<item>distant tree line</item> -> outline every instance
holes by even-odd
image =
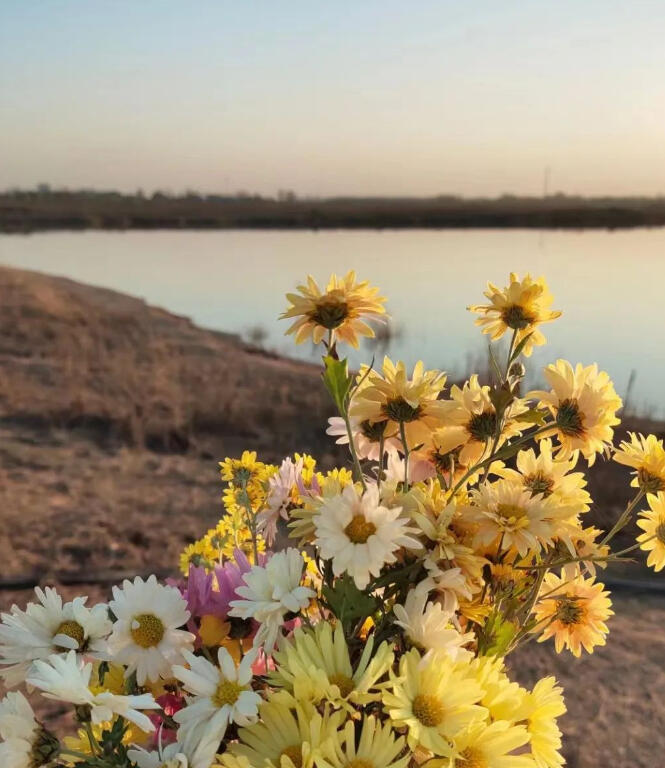
[[[131,194],[108,190],[80,189],[56,189],[41,183],[34,190],[13,189],[0,193],[0,232],[25,232],[53,229],[200,229],[249,228],[254,229],[399,228],[622,228],[665,225],[665,197],[582,197],[560,193],[539,197],[508,195],[492,198],[467,198],[449,195],[422,198],[402,197],[341,197],[325,198],[299,197],[291,190],[281,190],[273,197],[241,191],[230,194],[212,194],[189,190],[179,194],[162,191],[147,194],[141,189]]]

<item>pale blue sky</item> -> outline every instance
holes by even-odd
[[[551,188],[587,194],[665,193],[665,2],[478,0],[472,2],[365,0],[327,2],[120,0],[0,0],[0,188],[46,182],[56,185],[183,190],[188,187],[212,191],[249,190],[272,194],[282,187],[304,194],[461,194],[541,193],[544,167],[551,167]]]

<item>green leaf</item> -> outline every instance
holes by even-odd
[[[528,334],[524,337],[521,340],[516,346],[509,361],[511,362],[517,359],[522,352],[525,346],[533,334],[533,332]]]
[[[350,575],[346,574],[340,578],[336,579],[332,586],[324,584],[322,591],[327,604],[341,623],[347,636],[351,635],[351,630],[359,621],[375,614],[378,609],[378,600],[357,588]]]
[[[499,614],[495,613],[489,617],[485,626],[484,631],[485,639],[483,645],[483,655],[494,656],[503,656],[507,651],[518,629],[516,625]]]
[[[348,364],[346,359],[338,360],[329,355],[323,358],[325,369],[323,375],[323,380],[326,387],[337,407],[340,414],[344,414],[346,409],[347,399],[353,382],[353,378],[348,371]]]
[[[516,421],[529,424],[540,425],[544,424],[546,412],[537,410],[532,408],[514,417]]]

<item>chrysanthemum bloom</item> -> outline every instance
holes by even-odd
[[[637,537],[641,549],[648,552],[647,565],[654,568],[657,573],[665,567],[665,493],[661,492],[656,495],[652,494],[647,495],[650,510],[640,512],[637,525],[645,532]]]
[[[390,678],[391,686],[383,692],[383,705],[396,728],[407,727],[407,741],[410,748],[422,747],[439,756],[450,756],[452,752],[451,741],[476,721],[484,721],[487,709],[477,705],[483,694],[481,687],[471,675],[468,664],[454,664],[446,654],[436,654],[424,663],[418,650],[412,649],[401,657],[398,676],[391,671]]]
[[[557,653],[567,648],[578,658],[583,647],[590,654],[595,646],[604,646],[606,642],[605,637],[609,631],[605,623],[612,614],[609,592],[604,591],[604,583],[595,583],[592,578],[586,579],[578,572],[572,580],[568,573],[561,577],[550,571],[545,577],[541,592],[545,596],[536,603],[534,613],[537,624],[533,631],[541,632],[538,642],[543,642],[553,636]]]
[[[300,702],[292,707],[277,695],[259,705],[259,722],[238,730],[238,741],[232,742],[220,762],[228,768],[313,768],[315,759],[321,747],[335,734],[346,714],[342,711],[332,713],[326,709],[322,716],[310,703]]]
[[[342,493],[343,489],[353,484],[353,477],[351,472],[345,469],[330,471],[324,476],[317,475],[313,478],[311,488],[304,489],[302,506],[294,509],[290,512],[290,521],[287,525],[289,532],[289,537],[298,541],[301,546],[312,542],[315,535],[314,516],[319,513],[320,508],[330,500]]]
[[[461,634],[453,624],[455,614],[451,611],[445,611],[442,604],[428,601],[429,595],[428,591],[419,585],[408,593],[404,605],[396,604],[392,608],[396,619],[395,624],[401,627],[411,644],[420,650],[426,652],[424,658],[428,659],[435,651],[446,653],[453,661],[470,656],[470,652],[464,649],[464,645],[475,639],[473,633]]]
[[[454,756],[449,764],[450,768],[534,768],[534,762],[529,754],[514,754],[529,742],[529,734],[525,726],[512,724],[506,721],[499,721],[491,723],[474,723],[454,739]]]
[[[113,586],[113,598],[109,605],[116,619],[108,642],[115,662],[127,666],[126,675],[136,672],[136,678],[139,685],[143,685],[147,679],[154,682],[161,677],[169,677],[172,664],[181,660],[183,651],[193,648],[194,635],[179,628],[185,625],[190,617],[186,602],[177,588],[159,584],[153,574],[145,581],[137,576],[133,582],[125,580],[121,589]]]
[[[417,531],[409,527],[407,520],[400,517],[401,508],[388,508],[380,504],[378,487],[372,483],[361,495],[354,486],[345,487],[340,495],[331,498],[320,506],[313,519],[316,534],[314,542],[324,560],[332,560],[333,573],[338,576],[345,573],[353,578],[358,589],[366,589],[371,576],[378,576],[384,565],[396,562],[396,553],[400,548],[421,549],[422,545],[412,534]]]
[[[153,722],[140,710],[152,710],[159,709],[159,705],[150,693],[132,696],[119,695],[106,691],[95,693],[90,689],[90,680],[92,672],[92,664],[81,661],[73,650],[65,656],[52,654],[47,661],[38,660],[34,662],[27,680],[28,684],[41,690],[46,698],[67,702],[79,706],[86,706],[90,708],[90,714],[93,724],[112,720],[114,715],[118,715],[135,724],[143,731],[150,732],[154,730]]]
[[[371,461],[379,461],[381,439],[383,436],[384,446],[384,451],[392,453],[398,450],[401,444],[395,435],[387,434],[388,421],[381,421],[373,423],[368,420],[360,421],[351,418],[351,430],[357,455],[361,459],[367,459]],[[329,425],[325,433],[336,438],[336,445],[349,445],[348,431],[344,419],[340,417],[329,417]]]
[[[375,335],[374,331],[364,320],[369,319],[378,319],[385,315],[385,298],[378,296],[379,289],[371,286],[367,282],[357,283],[355,271],[349,271],[343,279],[332,275],[323,293],[312,277],[308,275],[307,284],[298,286],[299,293],[287,293],[287,299],[291,304],[279,319],[298,318],[287,330],[286,335],[295,334],[296,345],[302,343],[310,337],[316,345],[329,333],[339,340],[351,344],[354,348],[358,348],[358,336],[371,338]]]
[[[129,759],[137,765],[137,768],[188,768],[188,763],[187,758],[183,751],[181,745],[174,743],[153,751],[149,751],[139,748],[129,749],[127,753]]]
[[[516,273],[510,273],[510,285],[502,289],[488,282],[488,289],[484,294],[491,303],[487,305],[471,305],[468,310],[484,315],[474,322],[483,328],[483,333],[490,334],[492,341],[500,339],[507,331],[515,332],[517,345],[527,336],[530,336],[522,351],[525,356],[530,356],[534,347],[546,344],[546,339],[537,326],[556,319],[561,316],[561,311],[551,311],[550,307],[553,300],[543,277],[534,280],[528,273],[521,281]]]
[[[276,670],[269,675],[271,684],[293,695],[296,701],[310,701],[316,704],[325,699],[339,706],[347,703],[362,706],[378,699],[377,684],[387,673],[393,662],[393,653],[387,642],[382,642],[374,654],[374,640],[371,636],[366,643],[361,656],[354,669],[341,624],[337,623],[334,630],[329,622],[321,621],[311,629],[297,628],[290,639],[283,641],[279,650],[275,654]]]
[[[311,589],[302,585],[304,561],[299,551],[293,548],[272,555],[265,566],[254,565],[243,577],[244,584],[236,589],[238,598],[232,601],[229,615],[245,619],[252,618],[260,624],[255,640],[257,644],[263,645],[266,653],[270,654],[273,649],[280,630],[288,613],[296,614],[307,607],[315,592]]]
[[[505,670],[505,659],[497,656],[481,656],[473,659],[470,664],[471,673],[482,689],[483,695],[479,703],[488,711],[490,721],[515,721],[519,710],[528,692],[517,683],[509,678]]]
[[[363,386],[355,393],[349,409],[350,417],[357,423],[368,423],[368,429],[380,429],[379,424],[383,423],[385,437],[399,437],[403,423],[408,449],[415,449],[425,442],[430,433],[441,424],[442,402],[438,398],[445,385],[446,374],[435,370],[425,371],[422,361],[417,362],[409,379],[404,362],[393,363],[386,355],[383,362],[382,375],[377,371],[370,371]]]
[[[534,495],[540,494],[558,506],[570,508],[570,517],[588,511],[591,500],[590,494],[585,489],[587,484],[583,472],[572,472],[577,462],[577,454],[568,459],[553,457],[551,439],[545,438],[538,443],[538,454],[533,448],[519,451],[516,458],[516,470],[508,468],[499,462],[492,465],[491,472],[522,486]]]
[[[492,483],[486,483],[471,492],[469,505],[463,507],[460,511],[463,517],[477,525],[474,537],[474,548],[491,548],[499,544],[502,550],[509,550],[514,547],[523,558],[529,552],[539,552],[542,546],[551,544],[555,531],[556,517],[559,513],[568,516],[568,511],[547,503],[542,494],[533,495],[522,486],[503,479]]]
[[[458,460],[461,465],[469,467],[476,463],[485,455],[489,455],[489,451],[495,440],[497,448],[511,437],[521,434],[525,425],[515,419],[529,408],[522,399],[515,399],[506,409],[503,415],[503,424],[501,430],[497,435],[498,419],[496,409],[490,398],[490,387],[479,383],[478,376],[473,374],[461,389],[455,384],[450,390],[450,400],[442,401],[442,422],[450,431],[447,439],[450,441],[457,437],[461,440],[457,454]]]
[[[31,706],[20,692],[9,692],[0,704],[0,765],[7,768],[39,768],[48,764],[56,757],[59,751],[59,741],[42,727],[36,720]]]
[[[578,363],[575,369],[566,360],[559,360],[554,364],[548,365],[542,372],[553,390],[532,392],[529,396],[539,398],[541,407],[547,408],[555,419],[551,434],[556,436],[560,444],[557,458],[566,459],[572,457],[575,451],[579,450],[591,466],[594,462],[596,455],[611,446],[614,433],[612,428],[621,422],[615,415],[622,406],[622,400],[616,393],[614,386],[607,373],[599,370],[595,364],[584,367]]]
[[[665,490],[665,448],[662,440],[651,434],[646,437],[640,434],[630,433],[630,441],[622,441],[619,448],[615,453],[613,458],[616,462],[633,468],[635,476],[631,483],[632,487],[638,487],[649,493],[657,493]]]
[[[438,428],[430,434],[424,444],[415,453],[410,456],[410,464],[411,474],[415,482],[441,476],[449,487],[453,487],[469,471],[469,465],[462,462],[461,456],[465,445],[469,440],[468,434],[464,428],[459,426],[444,427]],[[468,478],[468,483],[473,484],[477,478],[477,473]],[[469,457],[466,450],[465,459]]]
[[[539,680],[531,692],[527,692],[523,699],[522,704],[514,719],[525,723],[530,737],[530,743],[531,753],[537,768],[559,768],[566,763],[560,752],[562,741],[562,735],[556,720],[567,711],[563,696],[562,688],[558,686],[554,677],[550,676]]]
[[[256,659],[258,651],[254,649],[248,653],[237,668],[227,650],[221,647],[218,651],[218,667],[204,658],[185,651],[184,656],[189,667],[179,665],[173,666],[173,675],[184,684],[186,691],[191,695],[187,700],[187,705],[173,716],[179,727],[179,738],[186,754],[191,755],[191,768],[209,768],[230,723],[246,726],[256,721],[261,696],[251,689],[252,665]]]
[[[0,627],[0,674],[6,686],[12,688],[24,681],[32,662],[37,659],[45,659],[54,653],[65,653],[71,649],[90,658],[104,658],[107,650],[106,639],[112,629],[106,605],[100,604],[90,609],[85,606],[87,597],[78,597],[64,604],[56,590],[48,587],[43,591],[38,587],[34,590],[39,603],[29,603],[24,611],[13,605],[9,613],[2,613]]]
[[[403,754],[405,742],[404,736],[397,737],[389,723],[382,724],[373,715],[363,717],[359,738],[356,738],[356,728],[353,721],[348,720],[343,728],[334,735],[321,749],[317,764],[322,768],[402,768],[406,768],[411,758],[410,753]]]

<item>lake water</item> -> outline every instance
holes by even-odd
[[[331,271],[342,272],[354,267],[359,276],[381,287],[398,333],[388,351],[411,364],[421,357],[427,365],[457,372],[466,370],[469,356],[482,357],[485,346],[466,305],[483,301],[482,293],[487,279],[504,286],[511,271],[546,275],[555,298],[554,308],[563,310],[563,318],[543,328],[550,344],[533,355],[534,368],[559,357],[582,363],[596,362],[614,377],[618,393],[624,396],[631,371],[637,372],[630,403],[637,411],[665,413],[665,229],[623,231],[547,232],[523,230],[298,231],[255,231],[61,232],[27,235],[0,235],[0,263],[63,276],[143,297],[150,303],[191,317],[198,325],[245,334],[253,326],[261,326],[267,334],[266,345],[278,352],[312,358],[311,346],[296,347],[282,335],[287,324],[276,320],[285,303],[283,294],[310,273],[323,282]],[[373,353],[364,349],[365,360]]]

